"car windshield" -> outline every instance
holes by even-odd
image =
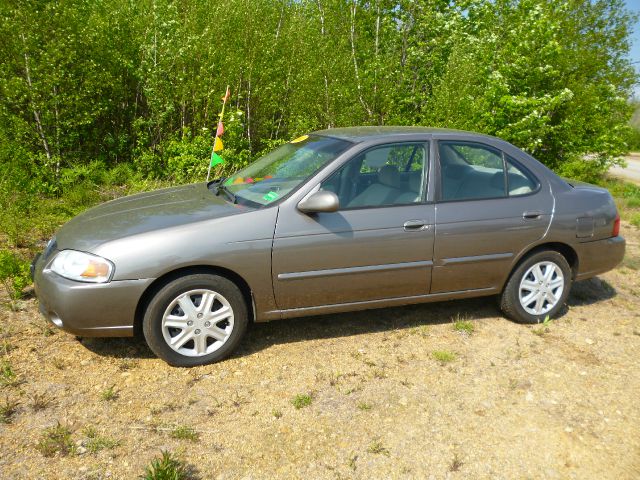
[[[254,206],[265,206],[285,196],[299,186],[308,178],[343,152],[352,144],[346,141],[334,138],[315,135],[304,135],[272,151],[247,167],[239,171],[224,181],[223,185],[235,198],[238,203]]]

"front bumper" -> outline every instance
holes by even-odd
[[[575,246],[578,256],[578,273],[575,280],[581,280],[593,277],[611,270],[621,263],[624,257],[626,244],[625,240],[622,236],[618,236],[600,240],[581,243]]]
[[[45,259],[41,256],[35,258],[32,267],[36,295],[40,304],[40,311],[48,320],[61,329],[76,335],[88,337],[112,337],[133,336],[136,307],[142,295],[154,279],[123,280],[100,284],[84,283],[66,279],[49,270],[44,269]]]

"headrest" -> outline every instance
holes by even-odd
[[[400,174],[398,170],[395,166],[391,165],[385,165],[378,171],[378,180],[381,184],[396,188],[400,188],[401,181]]]
[[[373,169],[378,169],[387,163],[388,157],[391,150],[391,146],[386,148],[378,148],[370,151],[366,153],[364,161],[365,165]]]

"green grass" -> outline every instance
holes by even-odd
[[[52,457],[57,454],[61,456],[66,456],[75,452],[75,446],[71,437],[71,432],[68,427],[63,425],[58,422],[56,426],[50,427],[43,432],[39,441],[36,446],[36,448],[44,457]]]
[[[188,440],[196,443],[199,439],[199,433],[195,431],[192,427],[188,426],[179,425],[179,426],[174,427],[170,434],[172,438],[183,440]]]
[[[600,185],[608,189],[613,196],[619,210],[622,219],[628,221],[636,227],[640,227],[640,186],[621,180],[612,178],[608,178],[599,183]]]
[[[294,397],[292,401],[292,405],[297,409],[301,409],[311,405],[312,401],[312,395],[308,394],[299,394]]]
[[[474,333],[475,329],[474,324],[467,320],[460,318],[454,319],[453,329],[458,332],[463,334],[470,335]]]
[[[446,350],[438,350],[432,352],[432,357],[436,360],[442,364],[450,363],[457,359],[457,355],[453,352]]]
[[[363,411],[367,411],[372,409],[372,405],[366,402],[360,402],[357,404],[357,408]]]
[[[108,437],[99,435],[94,427],[89,426],[84,428],[83,432],[87,439],[83,442],[83,446],[87,449],[88,452],[94,454],[102,450],[107,449],[112,449],[119,446],[120,442],[116,440],[112,439]]]
[[[186,480],[188,477],[188,470],[186,464],[181,460],[168,451],[162,451],[160,457],[156,457],[146,468],[144,476],[142,478],[145,480]]]
[[[272,412],[273,417],[277,419],[280,419],[283,415],[282,411],[280,410],[274,409]]]

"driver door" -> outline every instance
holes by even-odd
[[[351,159],[320,185],[321,189],[334,191],[340,200],[341,208],[335,213],[303,214],[294,205],[280,210],[274,237],[272,263],[274,291],[278,308],[284,310],[424,295],[429,293],[434,239],[434,205],[425,203],[428,172],[428,145],[425,141],[377,146]]]

